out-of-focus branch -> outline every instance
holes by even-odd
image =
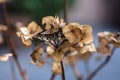
[[[67,12],[67,7],[68,3],[67,5],[67,0],[64,0],[64,19],[66,22],[67,24],[68,22],[68,20],[67,15],[68,17]]]
[[[56,74],[53,73],[50,79],[50,80],[54,80]]]
[[[97,75],[98,72],[109,62],[113,54],[114,54],[115,48],[113,48],[111,56],[107,56],[104,62],[99,66],[90,74],[86,80],[92,80],[92,78],[96,75]]]
[[[73,71],[76,78],[76,80],[82,80],[82,77],[78,71],[78,70],[75,65],[76,64],[70,64],[71,67]]]
[[[61,62],[62,74],[62,80],[65,80],[65,75],[63,62],[61,60],[60,64]]]
[[[7,32],[6,30],[6,35],[9,48],[10,51],[13,55],[14,59],[21,74],[23,78],[23,80],[28,80],[28,78],[25,72],[22,68],[18,59],[18,57],[15,50],[14,45],[13,39],[12,39],[11,35],[11,31],[9,30],[11,30],[9,25],[8,14],[6,6],[6,2],[3,2],[2,4],[4,16],[4,23],[8,28]]]

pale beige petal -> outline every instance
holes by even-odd
[[[92,33],[92,31],[93,31],[91,26],[89,25],[83,25],[82,29],[83,33]]]
[[[55,51],[53,46],[47,46],[46,51],[48,55],[52,55]]]
[[[30,47],[32,43],[30,39],[26,40],[25,40],[23,35],[21,35],[22,42],[28,49]]]

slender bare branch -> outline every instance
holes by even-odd
[[[115,48],[113,48],[112,53],[112,55],[111,56],[107,56],[104,62],[99,66],[90,74],[86,80],[92,80],[92,78],[96,75],[97,75],[98,72],[109,62],[113,54],[114,54]]]
[[[50,79],[50,80],[54,80],[54,79],[56,75],[56,74],[53,73]]]
[[[28,80],[28,78],[25,72],[22,68],[18,59],[18,57],[15,50],[14,45],[14,43],[12,38],[10,34],[11,34],[11,31],[9,30],[11,30],[9,25],[8,14],[6,6],[6,2],[2,3],[2,4],[4,16],[4,24],[8,27],[8,31],[6,31],[7,40],[10,52],[12,53],[15,61],[20,72],[22,77],[23,77],[23,80]]]
[[[63,62],[61,60],[60,64],[61,62],[62,74],[62,80],[65,80],[65,75]]]

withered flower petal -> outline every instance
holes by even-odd
[[[93,32],[92,27],[89,25],[83,25],[82,28],[83,33],[87,33],[88,34]]]
[[[35,33],[41,32],[44,30],[34,21],[32,21],[32,22],[28,24],[27,28],[30,32],[31,34],[37,32]]]
[[[60,62],[53,62],[52,68],[52,72],[55,74],[62,74],[62,68]]]
[[[36,63],[38,59],[39,59],[43,52],[43,50],[41,46],[37,46],[33,52],[32,52],[31,56],[32,60]]]

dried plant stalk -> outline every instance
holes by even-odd
[[[8,27],[8,31],[6,31],[6,35],[9,48],[10,51],[13,55],[13,57],[21,74],[21,75],[23,78],[23,80],[28,80],[28,78],[25,72],[22,68],[20,63],[18,59],[18,57],[15,50],[14,45],[13,39],[12,38],[10,34],[11,34],[9,23],[8,16],[8,14],[6,6],[6,2],[3,2],[2,4],[4,16],[4,24]]]
[[[107,56],[104,62],[99,66],[90,74],[86,80],[92,80],[92,78],[96,75],[97,75],[98,72],[109,62],[113,54],[114,54],[115,48],[113,48],[112,51],[111,56]]]

